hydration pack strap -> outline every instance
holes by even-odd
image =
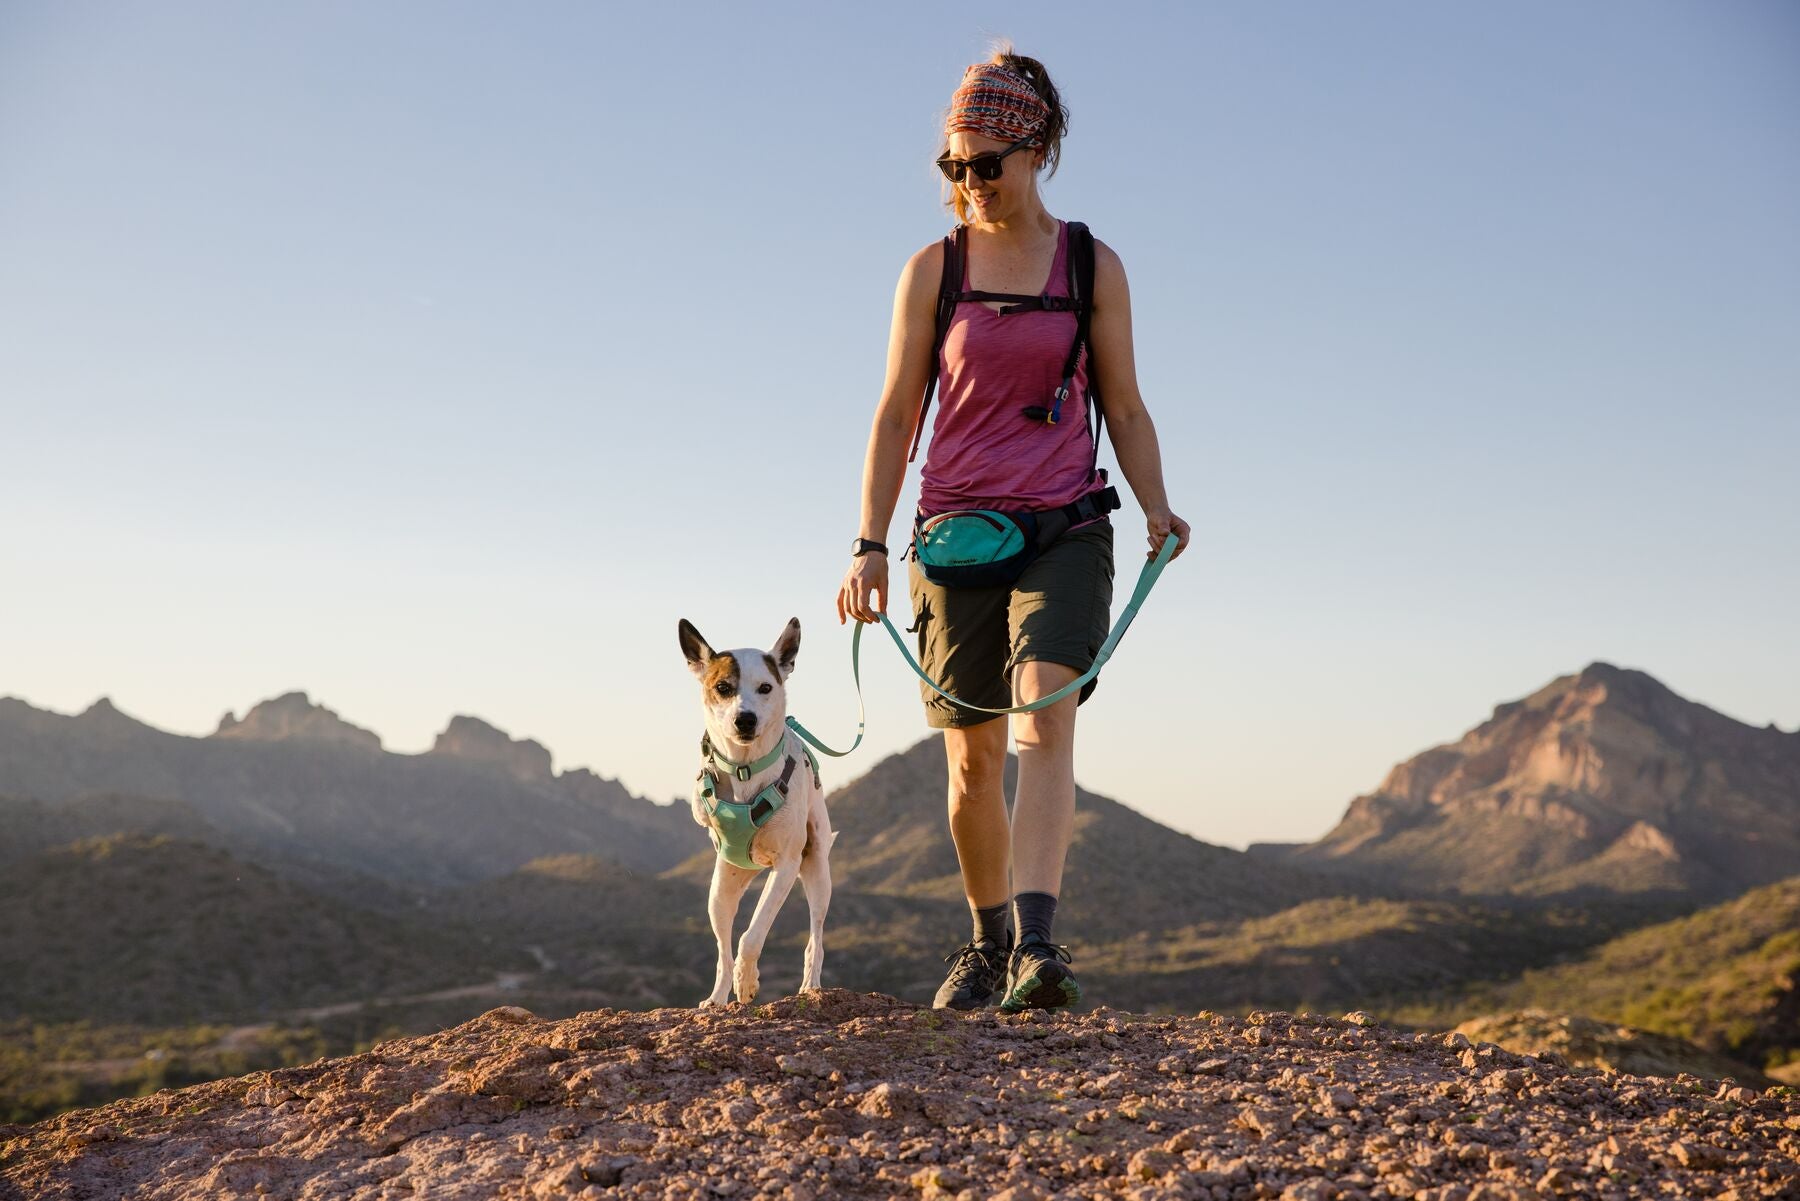
[[[913,442],[908,458],[909,464],[916,458],[932,399],[937,386],[942,352],[962,287],[967,230],[965,225],[959,224],[951,234],[943,239],[943,264],[935,322],[935,334],[929,373],[916,424]]]
[[[972,291],[958,294],[958,301],[1000,302],[1007,301],[1015,302],[1004,306],[997,311],[1001,315],[1009,315],[1020,312],[1035,311],[1065,312],[1076,311],[1078,302],[1070,296],[1059,296],[1010,294]]]

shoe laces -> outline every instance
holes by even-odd
[[[1028,948],[1037,948],[1036,957],[1052,958],[1066,964],[1072,963],[1072,957],[1066,945],[1048,943],[1037,939],[1033,939],[1020,944],[1013,953],[1016,959],[1024,956]]]
[[[983,973],[995,971],[990,957],[993,951],[985,950],[975,942],[970,942],[943,957],[945,962],[955,962],[950,974],[951,981],[960,984],[972,979]],[[1003,949],[996,947],[995,951]]]

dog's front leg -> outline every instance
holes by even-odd
[[[716,859],[709,894],[709,915],[718,950],[715,984],[709,997],[700,1003],[702,1007],[723,1005],[729,998],[733,975],[732,932],[736,914],[743,894],[756,875],[756,871],[740,868],[720,857]]]
[[[759,982],[758,963],[769,929],[798,875],[799,863],[796,855],[779,861],[769,871],[769,876],[750,923],[739,945],[734,977],[736,999],[745,1004],[755,998]]]

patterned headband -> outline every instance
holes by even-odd
[[[1020,75],[998,64],[985,63],[970,66],[952,100],[944,129],[946,136],[958,132],[974,133],[1009,143],[1015,143],[1041,131],[1049,116],[1049,109],[1030,82]]]

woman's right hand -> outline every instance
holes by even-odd
[[[866,623],[876,622],[879,614],[885,614],[888,596],[888,560],[885,554],[872,550],[853,558],[840,589],[836,604],[841,625],[847,616]],[[879,596],[878,608],[873,598]]]

